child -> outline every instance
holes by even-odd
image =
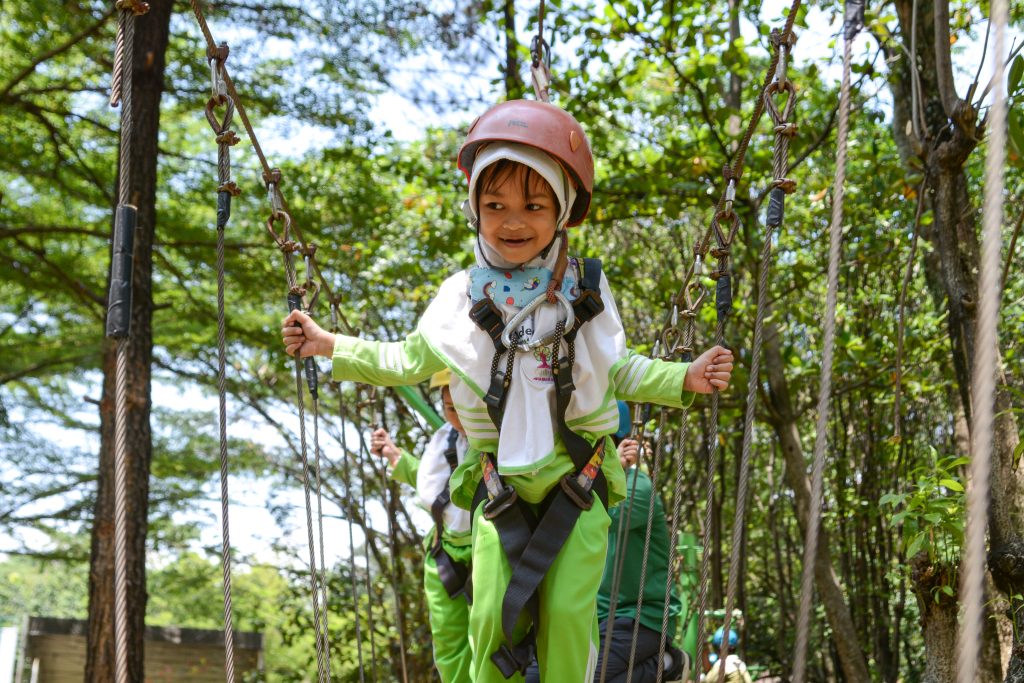
[[[751,676],[745,664],[737,655],[731,652],[739,645],[739,638],[736,632],[730,629],[728,635],[727,655],[725,662],[725,683],[751,683]],[[708,672],[701,677],[702,683],[718,683],[721,673],[721,660],[716,659],[725,636],[723,628],[718,628],[712,639],[712,649],[711,653],[715,658],[714,662],[708,659],[711,666]]]
[[[730,351],[714,346],[689,365],[648,359],[626,349],[623,328],[599,261],[567,259],[567,227],[581,223],[588,211],[593,183],[593,159],[582,127],[565,111],[544,102],[517,100],[496,105],[473,123],[457,160],[469,182],[469,197],[463,208],[476,229],[476,267],[447,278],[411,336],[398,343],[377,343],[325,332],[300,310],[283,320],[282,338],[288,354],[334,356],[334,378],[386,385],[415,383],[448,366],[452,371],[451,393],[474,454],[452,474],[452,501],[473,513],[473,605],[470,617],[473,681],[484,683],[520,676],[533,658],[533,638],[542,680],[560,683],[587,681],[593,674],[598,644],[595,600],[604,567],[609,519],[606,509],[624,499],[625,477],[617,457],[603,457],[606,444],[619,423],[615,398],[680,407],[698,393],[727,388],[734,360]]]
[[[446,369],[431,376],[430,389],[440,388],[444,415],[447,421],[433,436],[425,449],[421,460],[396,447],[385,429],[379,428],[371,435],[371,452],[389,460],[391,478],[416,487],[420,504],[431,513],[436,525],[427,538],[423,582],[429,613],[435,663],[443,683],[472,683],[470,676],[471,655],[468,638],[469,616],[470,516],[468,512],[451,505],[448,485],[451,474],[464,459],[468,444],[448,387],[451,377],[450,371]]]

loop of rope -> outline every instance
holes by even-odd
[[[763,114],[765,106],[765,93],[775,80],[780,57],[780,50],[773,49],[771,58],[754,104],[754,108],[747,126],[731,162],[724,166],[723,175],[726,185],[716,205],[715,217],[724,209],[731,211],[737,183],[741,177],[744,169],[746,152]],[[776,41],[790,43],[793,35],[793,28],[802,0],[792,0],[783,30],[773,32],[772,47],[777,48]],[[700,261],[696,260],[684,273],[679,289],[674,301],[683,304],[686,290],[695,276],[699,276]],[[695,246],[695,254],[702,259],[707,254],[715,231],[715,219]],[[717,271],[711,275],[716,276]]]
[[[958,635],[959,653],[957,668],[957,683],[972,683],[976,679],[984,619],[985,540],[989,503],[989,479],[993,446],[996,381],[999,360],[998,339],[999,300],[1001,292],[1000,272],[1001,228],[1003,219],[1004,159],[1006,144],[1007,98],[1004,73],[1005,36],[1008,23],[1008,3],[1004,0],[992,0],[990,22],[993,26],[993,98],[989,113],[989,138],[986,155],[982,247],[978,291],[979,299],[971,393],[972,410],[970,479],[967,494],[967,515],[961,576],[960,600],[964,610]]]

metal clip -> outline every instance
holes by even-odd
[[[735,178],[730,177],[728,181],[725,193],[725,206],[724,211],[728,213],[732,212],[736,194],[736,183]]]
[[[528,352],[551,343],[555,335],[555,329],[545,335],[536,337],[532,340],[514,344],[511,338],[513,334],[532,312],[547,301],[547,292],[539,294],[536,298],[521,309],[506,325],[500,338],[506,349],[515,347],[524,352]],[[566,314],[564,329],[571,330],[575,323],[575,313],[573,305],[561,292],[556,290],[554,293]]]

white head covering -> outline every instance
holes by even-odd
[[[468,219],[476,224],[479,214],[477,203],[477,183],[483,170],[502,159],[506,159],[520,163],[535,171],[548,183],[560,205],[560,210],[556,225],[556,230],[562,229],[568,220],[577,193],[574,184],[570,182],[560,163],[551,156],[537,148],[517,143],[503,142],[491,142],[478,151],[474,162],[469,184],[469,198],[464,207]]]

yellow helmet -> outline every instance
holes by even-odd
[[[446,368],[434,374],[430,377],[429,389],[434,389],[440,387],[444,387],[449,385],[451,381],[451,369]]]

